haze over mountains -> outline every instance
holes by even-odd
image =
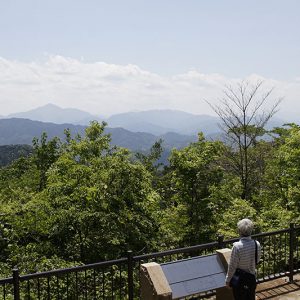
[[[69,128],[74,137],[77,133],[83,135],[86,126],[69,124],[57,124],[37,121],[33,121],[28,119],[16,118],[10,118],[8,119],[0,119],[0,145],[23,144],[27,144],[31,145],[33,137],[41,137],[42,132],[46,132],[49,139],[50,139],[56,136],[64,140],[64,129]],[[174,148],[181,148],[198,139],[196,136],[187,136],[174,133],[169,133],[158,136],[143,132],[132,132],[122,128],[106,128],[105,133],[111,133],[112,145],[115,145],[127,148],[134,151],[147,151],[159,138],[163,139],[163,147],[167,150]]]
[[[196,135],[200,130],[207,134],[215,133],[219,131],[218,125],[218,119],[219,118],[207,115],[195,115],[181,111],[171,110],[153,110],[137,112],[130,112],[113,115],[107,118],[100,115],[93,115],[84,111],[72,108],[61,108],[52,104],[47,104],[47,105],[31,110],[24,112],[15,113],[1,118],[21,118],[44,122],[49,122],[59,124],[69,123],[76,125],[88,125],[91,120],[106,121],[111,128],[120,127],[135,132],[147,132],[155,135],[159,135],[171,132],[188,135]]]
[[[40,107],[24,112],[14,113],[5,117],[8,118],[21,118],[44,122],[49,122],[53,123],[60,124],[68,123],[76,125],[85,125],[89,124],[90,120],[100,120],[104,118],[101,116],[94,116],[87,112],[80,110],[72,108],[61,108],[58,106],[49,103],[47,105]]]
[[[107,119],[109,126],[114,127],[122,127],[132,131],[138,131],[147,132],[158,135],[167,133],[168,132],[174,132],[186,135],[197,135],[198,131],[202,131],[206,134],[211,134],[219,131],[218,124],[218,118],[206,115],[195,115],[181,111],[171,110],[150,110],[152,111],[131,112],[114,115]]]
[[[47,132],[49,138],[56,136],[64,138],[64,129],[69,128],[74,134],[78,133],[83,134],[85,128],[91,120],[105,121],[109,124],[105,131],[111,134],[112,138],[112,144],[128,148],[132,150],[137,150],[146,151],[160,138],[164,140],[164,147],[167,149],[184,147],[190,143],[197,140],[197,133],[202,131],[209,139],[220,135],[219,120],[217,117],[205,115],[195,115],[181,111],[171,110],[154,110],[138,112],[132,112],[117,114],[107,118],[101,116],[93,115],[87,112],[72,108],[66,108],[64,109],[52,104],[46,105],[26,112],[22,112],[9,115],[0,119],[0,145],[17,144],[31,144],[33,137],[39,137],[43,131]],[[273,118],[268,127],[280,126],[285,122],[279,119]]]

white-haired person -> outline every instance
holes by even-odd
[[[255,300],[256,278],[256,266],[260,259],[261,253],[261,247],[258,241],[252,239],[251,234],[254,226],[252,221],[248,219],[242,219],[237,223],[238,231],[240,236],[240,240],[234,243],[233,246],[231,256],[225,281],[227,287],[231,287],[233,290],[234,300]]]

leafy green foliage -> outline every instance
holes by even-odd
[[[185,208],[182,212],[185,220],[186,217],[185,232],[185,236],[182,238],[192,244],[203,242],[211,233],[211,225],[212,213],[209,204],[210,187],[219,183],[222,180],[223,172],[218,162],[223,146],[220,142],[214,142],[206,141],[203,135],[199,133],[199,138],[198,142],[190,144],[191,145],[181,150],[174,150],[171,155],[170,160],[169,176],[171,192],[169,202],[174,205],[181,205]]]
[[[235,151],[220,141],[208,141],[201,132],[197,141],[182,149],[174,149],[169,156],[169,165],[164,167],[157,163],[163,152],[161,140],[154,144],[148,154],[142,153],[134,154],[125,148],[111,146],[111,137],[105,133],[105,123],[92,122],[83,135],[72,136],[71,131],[65,130],[64,142],[56,138],[48,140],[45,133],[33,140],[33,155],[26,157],[22,157],[0,169],[0,274],[8,277],[11,268],[16,265],[25,273],[121,257],[126,255],[126,250],[132,250],[137,254],[214,241],[219,233],[227,238],[236,236],[236,222],[247,216],[256,222],[256,231],[264,231],[286,227],[291,220],[298,221],[300,209],[300,129],[296,124],[274,129],[271,133],[273,137],[270,141],[256,140],[247,151],[249,161],[247,166],[249,171],[248,184],[252,187],[247,199],[241,199],[244,187],[238,173],[227,165],[227,155],[231,155],[231,160],[236,155]]]
[[[56,137],[49,141],[47,141],[47,133],[43,132],[40,139],[36,138],[33,139],[33,144],[34,162],[36,166],[39,171],[39,189],[40,191],[45,187],[46,183],[46,172],[59,156],[60,142],[58,138],[56,138]]]
[[[10,164],[15,160],[21,157],[26,157],[32,154],[32,147],[29,145],[2,145],[4,146],[0,146],[0,167],[6,166]]]
[[[11,266],[21,264],[23,270],[27,272],[33,269],[34,265],[47,266],[40,261],[47,258],[49,262],[61,260],[86,263],[123,256],[130,249],[136,251],[150,251],[152,247],[152,240],[158,230],[158,224],[154,216],[159,207],[159,196],[152,187],[152,174],[144,165],[137,161],[133,162],[131,153],[126,149],[111,147],[109,135],[104,134],[105,125],[94,122],[87,129],[84,137],[78,135],[74,139],[66,130],[66,141],[63,145],[56,138],[48,141],[45,133],[40,140],[34,139],[34,156],[30,159],[17,161],[9,167],[1,170],[1,176],[3,183],[2,212],[11,229],[7,248],[9,253],[7,260]],[[28,259],[32,252],[32,260]]]
[[[269,203],[273,203],[287,211],[292,213],[288,215],[292,215],[295,221],[299,219],[298,215],[300,210],[300,184],[299,180],[300,176],[300,127],[294,124],[290,124],[286,127],[282,128],[276,128],[271,134],[276,134],[274,142],[275,148],[267,163],[267,169],[265,173],[265,182],[266,188],[264,191],[265,198]]]

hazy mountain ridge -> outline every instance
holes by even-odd
[[[27,144],[31,145],[33,137],[41,137],[42,132],[46,132],[49,139],[50,139],[56,136],[64,140],[64,129],[69,128],[73,136],[77,133],[83,135],[86,126],[69,124],[56,124],[17,118],[11,118],[9,119],[0,119],[0,145],[21,144]],[[191,142],[196,141],[197,137],[195,136],[186,136],[175,133],[156,136],[152,134],[140,132],[134,133],[122,128],[110,128],[106,127],[105,133],[111,134],[111,144],[127,148],[134,151],[146,151],[160,138],[164,140],[163,146],[167,149],[170,149],[174,147],[179,148],[186,146]]]
[[[169,132],[174,132],[189,135],[195,135],[201,130],[208,134],[218,131],[218,127],[217,124],[219,119],[217,117],[205,115],[196,115],[182,111],[172,110],[148,110],[150,111],[131,112],[114,115],[107,119],[108,124],[112,127],[119,126],[135,132],[140,130],[156,134],[163,134]]]
[[[114,115],[104,120],[108,123],[105,132],[111,134],[111,144],[127,148],[133,151],[147,152],[156,141],[162,138],[164,151],[161,160],[164,164],[168,164],[168,157],[171,149],[175,148],[179,149],[188,145],[197,140],[197,134],[200,130],[205,134],[206,138],[211,140],[222,139],[222,131],[219,126],[219,118],[205,115],[195,115],[181,111],[167,110],[152,110],[148,111],[123,113]],[[73,137],[77,134],[83,135],[87,124],[92,120],[102,121],[102,119],[77,109],[64,109],[51,104],[44,106],[28,112],[15,114],[15,116],[26,116],[38,119],[47,119],[56,120],[58,123],[50,122],[44,122],[27,118],[15,118],[0,117],[0,145],[32,145],[32,141],[34,137],[39,138],[43,131],[47,133],[49,139],[56,136],[62,139],[65,139],[64,130],[69,128]],[[22,154],[20,149],[27,149],[23,146],[10,148],[2,146],[2,161],[9,162]],[[285,121],[273,117],[266,128],[270,128],[283,125]]]
[[[182,135],[191,136],[196,136],[200,130],[207,136],[216,136],[220,135],[221,130],[219,126],[220,121],[219,117],[207,115],[198,115],[176,110],[152,110],[136,112],[129,112],[112,115],[108,119],[101,116],[96,116],[82,110],[70,108],[61,108],[52,104],[48,104],[26,112],[15,113],[3,118],[20,118],[38,121],[58,124],[88,125],[92,120],[103,121],[107,122],[109,128],[123,128],[133,133],[141,132],[159,136],[172,132]],[[286,122],[274,116],[268,124],[267,128],[271,128],[275,126],[280,126]]]
[[[76,125],[88,125],[91,120],[106,121],[110,128],[122,127],[123,128],[133,132],[147,132],[156,135],[161,135],[169,132],[173,132],[186,135],[196,135],[201,129],[206,134],[210,134],[219,131],[217,126],[218,118],[213,116],[203,115],[196,115],[182,111],[172,110],[152,110],[137,112],[127,112],[113,115],[107,118],[101,116],[93,115],[87,112],[78,109],[70,108],[61,108],[58,106],[52,104],[48,104],[26,112],[15,113],[1,118],[19,118],[28,119],[36,121],[56,123],[57,124],[63,124],[68,123]]]
[[[105,118],[102,116],[95,116],[87,112],[78,109],[72,108],[62,108],[53,104],[49,103],[47,105],[30,110],[25,112],[21,112],[8,115],[6,118],[20,118],[34,120],[34,121],[49,122],[58,124],[62,124],[69,123],[77,125],[88,125],[91,120],[102,120]]]

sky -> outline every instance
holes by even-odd
[[[93,0],[0,0],[0,115],[29,110],[50,103],[63,107],[71,107],[106,116],[116,113],[154,109],[176,109],[199,114],[214,114],[207,102],[218,104],[226,85],[234,85],[244,80],[254,84],[262,79],[265,91],[274,86],[269,105],[280,97],[284,97],[277,115],[290,121],[300,121],[300,53],[300,0],[253,0],[249,1],[229,0]]]

